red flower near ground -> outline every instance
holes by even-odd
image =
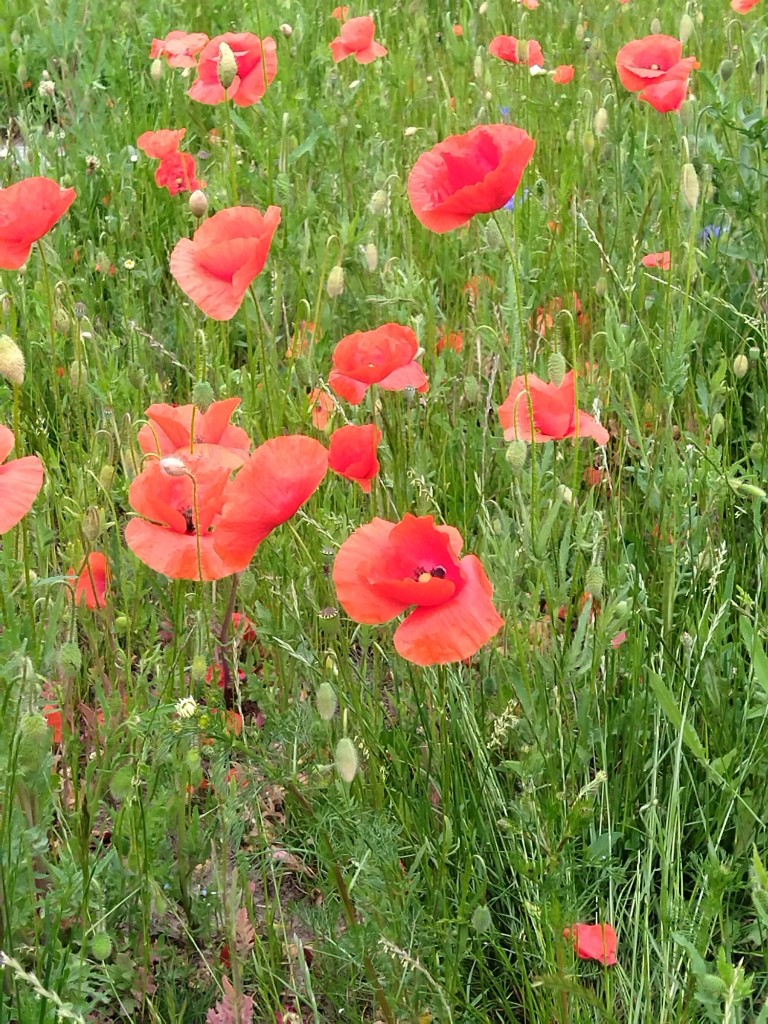
[[[29,511],[43,484],[44,474],[43,464],[38,456],[27,456],[2,465],[12,450],[15,440],[13,432],[5,426],[0,425],[0,535],[7,532],[19,523]]]
[[[566,939],[573,939],[575,951],[581,959],[594,959],[607,966],[616,965],[618,961],[616,956],[618,940],[615,930],[610,924],[574,924],[569,928],[565,928],[563,934]]]
[[[622,83],[630,92],[639,92],[639,99],[650,104],[658,111],[663,113],[679,110],[686,97],[690,72],[699,65],[695,57],[682,58],[682,42],[678,39],[658,33],[633,41],[621,48],[616,59],[617,70]]]
[[[545,382],[533,374],[517,377],[512,383],[507,399],[499,408],[499,417],[504,430],[505,439],[509,441],[520,440],[539,443],[554,440],[581,437],[592,437],[599,445],[605,445],[609,439],[609,432],[590,415],[578,409],[576,402],[575,373],[572,369],[565,376],[560,386]]]
[[[419,347],[417,337],[411,328],[393,323],[389,323],[371,331],[354,333],[343,338],[337,345],[333,355],[333,368],[329,377],[329,384],[336,393],[354,405],[361,404],[370,385],[376,384],[385,390],[401,391],[410,386],[424,394],[429,388],[428,378],[416,358]]]
[[[413,663],[424,666],[461,661],[471,657],[500,630],[503,623],[492,602],[493,588],[478,558],[472,555],[459,558],[463,544],[460,533],[454,527],[436,525],[432,516],[418,517],[409,514],[398,524],[378,518],[356,530],[341,546],[335,562],[333,575],[339,601],[352,619],[367,624],[383,624],[416,605],[394,633],[394,645],[399,654]]]
[[[151,47],[150,58],[166,57],[170,66],[175,67],[193,67],[196,63],[196,57],[209,41],[209,37],[203,33],[195,33],[189,34],[179,30],[169,32],[164,39],[154,38]]]
[[[186,133],[186,129],[172,130],[164,129],[155,132],[147,131],[138,138],[137,144],[151,159],[160,159],[160,165],[155,174],[155,179],[158,186],[167,188],[172,196],[184,191],[193,191],[205,187],[205,183],[196,179],[196,162],[193,156],[179,151],[181,141]]]
[[[642,265],[648,268],[654,268],[666,271],[670,270],[671,266],[671,252],[668,250],[662,252],[650,253],[643,257],[641,261]]]
[[[201,52],[198,67],[198,78],[187,93],[191,98],[204,104],[213,105],[223,102],[228,98],[239,106],[249,106],[259,102],[276,76],[278,67],[276,42],[271,36],[263,40],[250,33],[225,33],[210,40]],[[221,85],[218,75],[220,47],[224,42],[232,49],[237,65],[237,75],[227,90]]]
[[[492,40],[488,48],[490,54],[508,63],[535,65],[543,67],[545,60],[541,46],[536,40],[522,41],[513,36],[499,35]]]
[[[441,333],[438,338],[436,346],[436,351],[439,355],[446,349],[461,353],[463,349],[463,334],[459,332],[449,332],[447,333]]]
[[[161,456],[190,454],[214,456],[222,464],[234,469],[242,465],[248,457],[251,445],[250,439],[244,429],[230,424],[231,416],[242,400],[235,397],[213,403],[204,414],[193,404],[181,406],[154,404],[145,411],[149,422],[139,430],[138,441],[143,452],[156,454]]]
[[[83,604],[90,610],[95,610],[105,608],[107,601],[107,595],[111,578],[111,569],[107,558],[102,552],[92,552],[87,557],[80,571],[76,573],[74,567],[69,570],[68,577],[75,586],[75,603],[78,607]]]
[[[32,245],[44,236],[67,211],[75,200],[77,194],[74,188],[62,188],[54,181],[45,177],[30,177],[0,190],[0,269],[11,270],[19,269],[29,257]]]
[[[350,480],[357,482],[366,493],[371,491],[371,480],[380,472],[380,465],[377,455],[378,446],[382,438],[382,433],[376,425],[371,424],[362,426],[350,425],[339,428],[331,436],[329,448],[329,469]]]
[[[348,14],[350,9],[349,6],[337,6],[333,11],[331,16],[340,21],[344,21]]]
[[[731,0],[731,7],[736,13],[743,14],[749,13],[761,0]]]
[[[463,135],[452,136],[419,157],[409,176],[408,189],[411,204],[416,217],[430,230],[441,233],[461,227],[477,214],[491,212],[502,208],[512,198],[533,155],[536,144],[524,130],[512,125],[480,125]]]
[[[278,526],[290,519],[317,489],[326,475],[328,464],[328,451],[317,440],[301,435],[287,435],[268,440],[256,449],[228,487],[221,521],[218,528],[217,548],[236,572],[245,569],[262,541]]]
[[[63,715],[61,710],[54,705],[50,704],[46,704],[43,709],[43,713],[46,719],[48,727],[53,730],[53,742],[60,744],[63,740]]]
[[[354,56],[356,61],[360,64],[369,64],[379,57],[385,56],[388,52],[386,48],[374,41],[375,29],[375,23],[373,17],[363,16],[350,19],[342,24],[340,35],[330,43],[334,62],[338,63],[350,56]]]
[[[561,65],[556,68],[552,78],[553,84],[567,84],[572,81],[575,75],[575,68],[570,65]]]
[[[129,492],[130,505],[142,517],[131,520],[126,528],[125,537],[128,547],[151,568],[174,579],[211,580],[223,578],[239,569],[218,551],[216,530],[220,521],[231,469],[203,456],[173,456],[159,460],[149,460],[144,470],[134,479]]]
[[[170,269],[179,286],[206,315],[217,320],[229,320],[236,314],[252,281],[262,272],[268,257],[272,239],[281,219],[281,209],[271,205],[264,214],[252,207],[239,206],[221,210],[202,224],[191,239],[181,238],[171,254]]]
[[[325,391],[319,388],[315,388],[309,394],[309,406],[311,411],[312,421],[315,428],[321,431],[325,430],[332,415],[335,409],[335,404],[331,396]]]

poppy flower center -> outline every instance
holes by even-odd
[[[446,571],[444,567],[439,565],[429,570],[419,567],[414,571],[414,578],[421,583],[428,583],[432,578],[445,579],[446,575]]]
[[[196,532],[194,520],[194,516],[192,507],[188,506],[178,510],[184,518],[186,523],[186,530],[187,534],[195,534]]]
[[[651,64],[650,70],[656,71],[660,70],[660,66],[658,64],[654,63],[655,64]]]

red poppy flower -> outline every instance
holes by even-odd
[[[385,56],[388,52],[386,48],[374,41],[375,27],[374,19],[369,16],[361,16],[349,20],[342,24],[340,35],[330,43],[334,62],[338,63],[350,56],[354,56],[356,61],[360,64],[369,64],[379,57]]]
[[[347,479],[357,482],[366,493],[371,491],[371,480],[380,472],[380,464],[377,457],[377,450],[382,437],[380,429],[374,424],[360,426],[352,425],[339,428],[331,436],[329,448],[329,468]]]
[[[337,6],[332,12],[332,17],[340,21],[342,21],[346,18],[349,13],[349,6]]]
[[[180,145],[186,133],[186,128],[180,129],[163,129],[156,131],[145,131],[137,140],[137,145],[149,158],[163,160],[168,158],[179,151]]]
[[[513,125],[480,125],[463,135],[452,136],[420,156],[409,176],[408,191],[415,216],[429,229],[440,234],[462,226],[477,214],[499,210],[512,198],[534,153],[535,143],[525,131]]]
[[[648,268],[654,268],[666,271],[670,270],[671,266],[671,256],[670,249],[662,252],[650,253],[643,257],[641,261],[642,265]]]
[[[680,109],[687,93],[688,81],[691,71],[699,65],[695,57],[682,58],[682,42],[678,39],[658,33],[633,41],[623,46],[617,55],[616,64],[621,82],[630,92],[639,92],[639,99],[650,104],[658,111],[664,113]]]
[[[580,437],[592,437],[599,445],[605,445],[609,439],[609,432],[590,415],[578,409],[576,402],[575,373],[572,369],[565,376],[560,386],[545,382],[533,374],[517,377],[512,383],[507,399],[499,408],[499,418],[505,430],[504,435],[507,441],[521,440],[536,443]]]
[[[43,709],[43,713],[46,719],[48,727],[53,730],[53,740],[57,745],[63,742],[63,715],[61,710],[54,705],[46,704]]]
[[[0,190],[0,269],[11,270],[19,269],[29,257],[32,245],[44,236],[72,205],[77,194],[74,188],[61,188],[57,182],[45,177],[30,177]]]
[[[203,413],[193,404],[178,406],[163,404],[154,404],[145,411],[149,421],[139,430],[138,439],[142,452],[164,456],[180,454],[212,455],[232,469],[241,466],[248,457],[251,445],[250,439],[244,429],[230,424],[231,415],[240,404],[240,398],[234,397],[214,403]]]
[[[453,527],[436,525],[432,516],[418,517],[409,514],[398,524],[378,518],[356,530],[341,546],[335,562],[333,575],[339,601],[353,620],[369,624],[384,623],[416,605],[394,633],[394,645],[399,654],[411,662],[423,666],[461,661],[471,657],[500,630],[503,623],[492,602],[493,588],[478,558],[472,555],[459,558],[463,543],[459,532]]]
[[[761,0],[731,0],[731,7],[736,13],[743,14],[749,13]]]
[[[286,357],[290,359],[296,359],[307,354],[315,340],[315,332],[316,326],[314,322],[303,320],[295,326],[295,333],[292,341],[288,343],[286,350]]]
[[[131,520],[125,531],[126,542],[133,552],[151,568],[174,579],[207,580],[219,579],[238,571],[218,550],[216,529],[220,521],[231,469],[205,456],[187,455],[183,457],[174,455],[161,460],[150,460],[131,485],[128,498],[134,510],[142,517]]]
[[[554,326],[559,313],[566,307],[562,296],[554,296],[545,307],[538,307],[535,319],[535,325],[532,317],[530,325],[545,339],[549,332]],[[583,307],[579,295],[575,290],[572,294],[572,304],[571,308],[575,311],[576,319],[583,331],[587,331],[589,324],[589,318],[584,316]]]
[[[324,446],[314,439],[301,435],[287,435],[268,440],[256,449],[227,489],[221,521],[218,527],[216,545],[221,554],[236,572],[245,569],[262,541],[278,526],[290,519],[318,488],[327,473],[328,453]]]
[[[244,643],[255,643],[258,638],[255,624],[246,614],[239,612],[233,612],[231,619],[233,631],[236,637]]]
[[[343,338],[337,345],[333,355],[333,368],[329,377],[329,384],[334,391],[353,405],[361,404],[370,385],[377,384],[385,390],[400,391],[410,386],[424,394],[429,388],[428,378],[416,358],[419,347],[418,340],[412,328],[393,323],[389,323],[371,331],[354,333]]]
[[[450,332],[448,333],[441,333],[437,340],[436,351],[439,355],[446,349],[461,353],[463,349],[463,335],[459,332]]]
[[[335,409],[335,404],[333,398],[325,391],[319,388],[315,388],[308,394],[309,407],[311,411],[312,422],[316,429],[324,432]]]
[[[613,927],[609,924],[574,924],[571,928],[564,928],[564,937],[568,939],[573,938],[574,947],[578,956],[582,959],[594,959],[607,966],[616,965],[618,961],[616,955],[618,943],[617,935]]]
[[[165,39],[153,39],[150,54],[151,59],[167,56],[168,64],[173,67],[193,67],[196,63],[196,57],[209,41],[209,37],[203,33],[194,33],[190,34],[176,30],[168,33]]]
[[[155,132],[151,131],[144,132],[137,140],[137,144],[151,159],[160,159],[160,165],[155,174],[155,179],[158,186],[167,188],[172,196],[184,191],[193,191],[205,187],[205,183],[196,179],[196,162],[193,156],[178,151],[181,141],[186,133],[186,129],[172,130],[163,129]]]
[[[225,33],[210,40],[201,52],[198,67],[198,78],[187,93],[191,98],[204,104],[213,105],[224,102],[227,97],[239,106],[249,106],[259,102],[276,76],[278,67],[276,42],[271,36],[262,40],[252,33]],[[224,42],[232,49],[237,65],[237,74],[226,92],[219,80],[218,71],[220,46]]]
[[[0,424],[0,536],[17,525],[29,511],[43,484],[44,474],[43,464],[38,456],[27,456],[3,465],[15,443],[14,433],[6,427]]]
[[[535,65],[543,68],[545,60],[541,46],[536,40],[522,41],[513,36],[498,35],[491,42],[488,49],[490,54],[509,63]]]
[[[252,207],[239,206],[221,210],[202,224],[191,239],[181,238],[171,254],[170,269],[179,286],[206,315],[217,320],[229,320],[236,314],[252,281],[262,272],[268,257],[272,239],[281,219],[281,209],[271,205],[264,214]]]
[[[102,552],[92,552],[87,557],[82,567],[77,574],[74,568],[69,569],[68,577],[75,585],[75,603],[78,607],[83,604],[92,611],[106,607],[107,594],[111,578],[111,569],[107,558]]]
[[[575,75],[575,68],[570,65],[561,65],[556,68],[552,78],[553,84],[567,84],[572,81]]]

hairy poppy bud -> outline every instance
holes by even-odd
[[[116,474],[115,466],[108,464],[103,465],[99,473],[99,485],[106,491],[110,491]]]
[[[25,361],[23,353],[15,341],[9,335],[1,335],[0,340],[0,376],[3,376],[13,384],[19,386],[23,384],[25,373]]]
[[[651,35],[661,34],[662,30],[662,26],[660,21],[658,18],[654,18],[651,23],[650,28]]]
[[[721,79],[726,83],[732,76],[735,69],[734,61],[729,58],[726,58],[720,63],[719,72]]]
[[[566,505],[570,506],[573,505],[573,493],[570,487],[560,484],[556,489],[556,497]]]
[[[579,23],[576,27],[575,32],[575,37],[578,42],[583,42],[585,35],[585,29],[583,24]]]
[[[483,2],[478,9],[478,13],[481,15],[485,15],[487,13],[489,6],[487,0],[483,0]]]
[[[188,476],[189,472],[185,463],[180,457],[171,455],[161,459],[160,464],[163,470],[168,476],[175,477]]]
[[[749,369],[749,362],[748,357],[743,354],[738,354],[734,359],[732,368],[734,374],[738,379],[742,379],[747,373]]]
[[[203,191],[197,189],[190,194],[188,202],[190,211],[195,218],[199,219],[203,217],[207,212],[209,204],[207,197]]]
[[[573,145],[575,143],[576,135],[575,129],[575,125],[573,122],[566,132],[566,141],[569,145]]]
[[[221,42],[219,46],[218,75],[219,84],[226,90],[231,86],[238,73],[238,69],[237,60],[230,46],[225,42]]]
[[[547,369],[550,382],[558,387],[561,385],[566,373],[566,360],[560,352],[552,352],[548,358]]]
[[[464,397],[468,404],[472,405],[476,403],[479,396],[480,388],[479,383],[476,377],[472,375],[467,375],[464,380]]]
[[[293,33],[293,29],[291,25],[287,23],[282,23],[280,26],[280,31],[285,38],[290,38]]]
[[[192,397],[193,403],[202,414],[206,413],[215,400],[214,390],[208,381],[198,381],[193,388]]]
[[[590,156],[593,154],[595,147],[595,136],[592,130],[588,129],[583,133],[582,142],[585,153]]]
[[[74,392],[84,390],[88,387],[88,376],[87,369],[84,363],[76,360],[70,364],[69,371],[69,378],[70,386]]]
[[[606,295],[608,288],[608,282],[606,277],[601,275],[598,279],[595,285],[595,292],[598,297],[602,298]]]
[[[700,189],[698,176],[692,163],[684,163],[682,168],[681,183],[681,193],[685,202],[690,209],[695,210],[698,204]]]
[[[82,522],[82,531],[85,538],[92,544],[97,540],[101,533],[104,523],[104,518],[102,510],[96,506],[89,506],[85,511]]]
[[[379,188],[372,196],[368,207],[370,212],[375,216],[382,216],[387,213],[388,203],[387,194],[385,190]]]
[[[491,250],[500,250],[504,245],[504,240],[500,230],[496,221],[490,218],[485,227],[485,237],[486,243]]]
[[[481,934],[489,932],[493,926],[493,921],[490,910],[487,905],[484,904],[475,908],[471,918],[471,923],[474,930]]]
[[[56,306],[53,315],[53,327],[56,332],[63,335],[69,335],[71,328],[71,321],[69,315],[65,309],[60,306]]]
[[[150,67],[150,75],[153,81],[158,82],[162,79],[164,71],[164,66],[161,58],[156,58],[152,63]]]
[[[112,941],[108,933],[104,931],[100,931],[93,934],[90,940],[90,947],[93,957],[98,960],[105,961],[111,956],[113,947]]]
[[[764,446],[759,442],[754,442],[750,449],[750,456],[753,461],[758,461],[762,460],[764,453]]]
[[[686,44],[693,33],[694,29],[694,22],[690,15],[686,12],[681,17],[679,25],[679,38],[682,44]]]
[[[344,271],[342,265],[336,265],[331,270],[328,276],[327,283],[327,292],[330,298],[334,299],[343,294],[345,281],[344,278]]]
[[[720,413],[715,413],[712,418],[711,425],[711,433],[714,441],[723,431],[725,429],[726,423],[724,416]]]
[[[604,583],[604,573],[602,567],[597,564],[592,564],[586,572],[584,590],[598,600],[602,595]]]
[[[202,655],[198,654],[193,658],[190,670],[190,679],[195,683],[199,683],[205,680],[208,668],[207,659]]]
[[[72,642],[64,642],[60,648],[58,654],[58,658],[59,666],[63,674],[75,674],[79,672],[82,666],[82,657],[80,649],[76,643]]]
[[[363,249],[366,265],[370,273],[376,271],[378,262],[378,253],[376,245],[372,243],[368,243]]]
[[[604,106],[602,106],[596,111],[593,122],[594,134],[598,137],[603,137],[608,127],[609,119],[608,112]]]
[[[524,468],[527,457],[528,446],[525,441],[519,440],[511,442],[508,446],[506,452],[506,458],[514,472],[518,473]]]
[[[357,750],[353,741],[344,736],[338,743],[335,750],[335,765],[337,770],[343,781],[351,784],[358,770],[358,757]]]
[[[481,54],[477,54],[474,59],[473,68],[473,75],[476,80],[481,79],[483,74],[483,62]]]
[[[275,178],[275,194],[280,203],[284,205],[290,201],[291,197],[291,183],[287,173],[280,171]]]
[[[337,705],[337,698],[335,690],[331,683],[327,682],[323,682],[318,688],[316,696],[316,702],[318,713],[323,721],[331,721],[336,713]]]

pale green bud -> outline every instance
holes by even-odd
[[[343,781],[347,783],[351,783],[356,775],[358,768],[358,755],[356,746],[351,739],[344,737],[337,744],[335,752],[335,767]]]

